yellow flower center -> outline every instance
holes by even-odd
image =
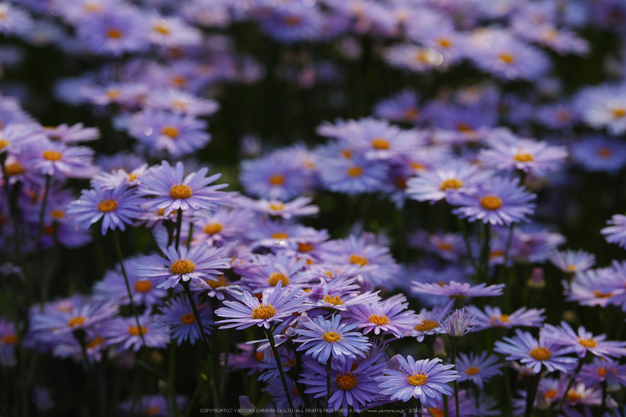
[[[259,306],[254,309],[252,315],[252,319],[268,319],[272,317],[276,314],[276,311],[274,306],[270,304],[260,304]]]
[[[298,248],[300,252],[309,252],[313,250],[314,248],[312,244],[308,243],[298,243]]]
[[[276,211],[280,211],[284,209],[285,205],[283,203],[277,202],[279,203],[271,203],[269,206],[270,209]]]
[[[0,139],[0,150],[9,145],[9,142],[3,139]]]
[[[323,301],[331,304],[335,305],[335,306],[344,304],[340,296],[334,295],[330,295],[328,294],[324,296]]]
[[[2,342],[6,344],[13,344],[13,345],[17,344],[18,340],[18,338],[17,334],[7,334],[2,337]]]
[[[385,315],[381,315],[371,314],[368,318],[369,322],[380,326],[388,324],[391,320]]]
[[[382,138],[374,138],[372,142],[372,146],[376,149],[381,150],[385,150],[389,149],[390,145],[388,141]]]
[[[577,342],[581,345],[587,348],[592,348],[596,347],[597,343],[594,339],[581,339]]]
[[[139,326],[141,327],[135,326],[129,326],[128,329],[129,334],[136,336],[140,336],[140,332],[145,335],[147,332],[147,328],[144,326]]]
[[[470,133],[474,131],[469,124],[461,122],[456,125],[457,130],[464,133]]]
[[[448,189],[457,189],[462,187],[463,183],[457,179],[453,178],[454,179],[448,179],[442,182],[440,186],[440,191],[444,191]]]
[[[157,32],[161,34],[167,35],[171,31],[169,31],[167,23],[163,21],[158,23],[153,26],[153,29]]]
[[[464,372],[468,375],[476,375],[480,370],[480,369],[474,366],[471,366]]]
[[[511,64],[515,61],[515,57],[511,54],[507,53],[503,53],[498,56],[501,61],[507,64]]]
[[[482,197],[480,201],[481,206],[485,209],[488,210],[495,210],[499,209],[502,205],[502,201],[499,197],[492,195],[487,195],[489,196]]]
[[[177,128],[173,126],[167,126],[162,129],[162,134],[169,137],[169,138],[174,139],[179,136],[179,132]]]
[[[70,318],[68,322],[68,326],[71,327],[82,325],[84,323],[85,319],[83,316],[78,316],[76,317]]]
[[[558,391],[554,389],[552,389],[545,392],[544,396],[547,399],[551,399],[555,397],[558,393]]]
[[[534,158],[531,154],[518,154],[514,156],[513,159],[519,162],[531,162],[535,159]]]
[[[282,232],[277,232],[279,233],[274,233],[270,236],[274,239],[277,239],[282,240],[286,239],[290,236],[286,233]]]
[[[215,289],[228,286],[231,282],[223,275],[221,275],[217,277],[217,281],[207,279],[205,282],[213,289]]]
[[[209,224],[205,226],[203,230],[205,234],[213,235],[218,233],[223,230],[223,225],[219,223],[212,223],[214,224]]]
[[[356,376],[352,373],[344,373],[337,376],[336,379],[337,386],[339,390],[349,391],[356,387],[358,383]]]
[[[350,263],[357,265],[364,266],[368,263],[367,259],[364,257],[354,254],[352,254],[349,259]]]
[[[405,110],[404,117],[407,120],[412,121],[418,118],[419,114],[419,110],[415,108],[409,108]]]
[[[328,332],[322,335],[324,339],[325,340],[330,343],[334,343],[340,340],[341,340],[341,335],[336,332]]]
[[[92,349],[100,345],[104,342],[104,338],[100,337],[102,336],[97,336],[88,343],[87,346],[88,349]]]
[[[614,117],[619,118],[624,118],[622,117],[626,116],[626,108],[616,108],[611,111]]]
[[[571,402],[576,402],[585,397],[580,393],[574,390],[569,390],[566,397]]]
[[[17,162],[4,166],[6,167],[5,168],[7,176],[19,175],[25,172],[25,170],[23,166]]]
[[[609,148],[604,147],[600,147],[597,151],[598,156],[602,158],[608,158],[612,157],[613,153],[611,149]]]
[[[346,149],[347,150],[343,150],[340,152],[342,156],[346,158],[346,159],[350,159],[351,157],[351,151]]]
[[[301,18],[298,16],[291,15],[284,18],[283,21],[285,25],[293,27],[295,26],[299,26],[301,22]]]
[[[576,266],[572,264],[571,264],[567,266],[567,269],[572,272],[575,272],[576,270]]]
[[[189,260],[184,259],[180,259],[173,262],[170,267],[170,272],[175,275],[181,275],[190,273],[195,270],[195,264]]]
[[[441,46],[443,48],[449,48],[452,44],[452,43],[449,39],[445,38],[441,38],[437,41],[440,47]]]
[[[438,327],[439,327],[439,324],[434,320],[432,320],[424,319],[421,324],[416,325],[414,328],[416,331],[425,332],[429,331]]]
[[[283,287],[289,284],[290,283],[290,279],[282,273],[274,272],[275,273],[271,273],[268,282],[270,285],[275,286],[277,285],[279,281],[282,282]]]
[[[429,413],[434,417],[444,417],[445,414],[444,411],[434,407],[430,407],[432,408],[428,408]]]
[[[160,407],[156,406],[151,406],[147,408],[146,407],[145,414],[151,416],[159,414],[161,410]]]
[[[194,314],[190,313],[183,315],[180,319],[183,324],[187,324],[187,325],[191,324],[195,322],[195,318]]]
[[[352,167],[350,167],[347,172],[349,176],[353,177],[357,177],[362,175],[363,171],[362,167],[354,166]]]
[[[122,32],[119,30],[114,29],[110,29],[109,31],[108,29],[107,36],[111,39],[118,39],[122,37]]]
[[[610,293],[603,293],[597,290],[595,290],[594,293],[595,297],[598,298],[607,298],[612,296],[613,295],[610,291]]]
[[[426,383],[428,379],[428,376],[424,373],[420,371],[420,372],[412,374],[413,375],[406,375],[407,380],[411,385],[416,386],[420,386]]]
[[[150,281],[140,280],[136,282],[134,286],[136,291],[143,293],[150,291],[152,289],[152,285]]]
[[[49,150],[43,152],[43,157],[47,160],[53,161],[57,161],[61,159],[62,158],[62,154],[58,152]]]
[[[551,355],[551,354],[550,350],[544,347],[534,347],[529,353],[530,356],[535,359],[541,361],[545,361],[550,359]]]
[[[52,210],[49,215],[55,219],[62,219],[65,215],[64,211],[58,210]]]
[[[114,200],[107,200],[100,202],[98,205],[98,210],[102,212],[110,212],[116,209],[118,205],[118,203]]]
[[[499,316],[494,316],[490,318],[490,322],[492,326],[502,326],[502,323],[508,323],[509,321],[509,315],[505,314],[503,314]]]
[[[171,198],[176,199],[186,199],[192,196],[192,191],[190,187],[186,185],[182,184],[171,186],[170,193]]]
[[[281,185],[285,182],[285,178],[281,175],[273,175],[275,176],[271,176],[269,179],[270,184],[276,186]]]

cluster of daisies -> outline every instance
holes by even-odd
[[[286,416],[323,408],[345,416],[372,409],[391,414],[403,410],[436,417],[518,415],[614,416],[623,411],[626,343],[620,340],[626,308],[626,262],[615,260],[607,267],[597,266],[594,255],[580,250],[558,250],[567,239],[552,228],[564,211],[555,195],[575,177],[592,170],[618,177],[626,164],[626,91],[624,53],[605,61],[610,81],[573,90],[553,72],[564,55],[585,59],[595,46],[581,35],[586,30],[611,30],[622,43],[626,6],[619,0],[590,1],[432,0],[190,0],[186,2],[105,0],[24,0],[0,3],[0,34],[17,41],[0,48],[3,71],[18,73],[25,60],[25,47],[53,47],[85,72],[55,81],[56,100],[88,112],[104,129],[79,124],[44,126],[31,117],[12,94],[28,97],[28,85],[0,95],[0,253],[12,261],[0,264],[2,293],[23,291],[0,307],[0,368],[15,379],[26,400],[1,400],[16,410],[31,399],[41,412],[55,406],[55,392],[29,383],[40,355],[77,364],[96,380],[93,391],[103,390],[104,369],[147,371],[146,391],[123,394],[117,409],[121,414],[179,416],[209,404],[217,410],[234,405],[229,390],[243,380],[241,408],[281,408]],[[323,81],[344,89],[341,62],[362,60],[364,69],[375,58],[409,80],[420,77],[433,84],[448,72],[460,71],[473,81],[427,93],[409,87],[378,100],[369,116],[321,123],[316,130],[321,144],[311,149],[302,143],[266,150],[256,135],[245,136],[241,143],[245,156],[239,176],[242,193],[230,191],[196,157],[211,141],[208,118],[220,110],[218,100],[228,84],[250,84],[272,76],[306,90]],[[427,218],[394,241],[383,232],[370,233],[357,223],[346,235],[310,226],[310,218],[322,214],[321,199],[329,195],[355,202],[354,196],[375,195],[401,219],[411,207],[440,216],[433,231]],[[116,263],[88,289],[81,277],[64,298],[50,297],[50,258],[105,240],[114,244]],[[242,30],[298,52],[278,54],[271,66],[260,53],[242,53],[234,33]],[[626,216],[617,213],[598,234],[626,249]],[[573,306],[556,320],[538,301],[558,294]],[[603,317],[608,325],[605,333],[581,325],[587,311]],[[146,238],[144,253],[125,253],[122,240]],[[405,243],[416,255],[411,262],[398,263],[393,250]],[[196,373],[194,392],[177,383],[176,374]],[[332,44],[337,60],[318,58],[312,48]],[[550,283],[543,274],[555,266],[563,281]],[[195,362],[177,352],[198,352]],[[101,143],[108,153],[95,154]]]

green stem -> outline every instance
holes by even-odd
[[[182,284],[193,311],[196,320],[199,327],[202,338],[205,343],[209,346],[209,340],[205,333],[199,313],[194,299],[192,294],[190,290],[190,285],[188,281],[187,282],[183,281]]]
[[[332,356],[332,352],[328,359],[326,369],[327,390],[328,414],[329,416],[331,413],[330,409],[331,387],[331,372]]]
[[[135,319],[140,337],[142,341],[142,344],[145,348],[146,344],[142,328],[140,324],[139,318],[133,298],[127,274],[124,265],[122,252],[117,228],[113,232],[117,256],[120,263],[121,271],[125,281],[125,284],[130,303],[131,311]]]
[[[499,272],[496,283],[503,282],[504,273],[506,269],[509,258],[510,249],[512,244],[513,232],[514,226],[512,222],[509,229],[509,232],[503,256],[503,263]]]
[[[462,232],[466,248],[467,256],[471,263],[474,269],[477,274],[479,273],[479,266],[473,256],[469,236],[465,223],[461,218],[457,218],[459,226]]]
[[[454,366],[456,363],[456,357],[457,347],[461,337],[454,337],[450,336],[450,348],[451,352],[450,354],[451,362]],[[454,379],[453,383],[454,391],[455,406],[456,416],[460,416],[459,397],[458,393],[459,389],[458,388],[458,381]]]
[[[488,277],[489,267],[490,243],[491,235],[491,225],[488,223],[484,223],[483,227],[484,231],[481,250],[480,263],[480,268],[483,281],[487,281]]]
[[[538,386],[540,379],[540,373],[537,373],[533,378],[529,386],[528,386],[525,410],[524,417],[531,417],[534,408],[534,404]],[[558,411],[557,414],[558,416]]]
[[[174,413],[174,416],[178,417],[180,414],[177,403],[176,399],[176,395],[174,383],[175,379],[175,354],[176,344],[171,342],[170,347],[169,369],[168,376],[168,388],[172,403],[172,409]]]
[[[183,213],[182,209],[178,209],[177,215],[176,226],[176,232],[175,247],[177,251],[181,243],[180,242],[182,225],[182,221]]]
[[[293,404],[290,393],[285,376],[280,357],[277,347],[275,344],[274,336],[272,330],[273,329],[266,329],[265,331],[271,346],[274,356],[279,372],[282,382],[285,393],[291,410],[292,417],[296,417],[296,413]]]
[[[39,214],[38,223],[37,241],[36,246],[36,251],[38,259],[40,259],[42,242],[41,241],[43,235],[44,227],[44,220],[47,203],[48,198],[51,179],[51,175],[46,175],[45,183],[44,188],[44,194]]]
[[[7,174],[5,165],[6,153],[0,158],[0,165],[3,177],[3,185],[6,196],[13,225],[15,258],[21,258],[21,231],[17,206],[17,198],[11,190],[9,183],[9,178]]]

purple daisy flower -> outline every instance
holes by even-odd
[[[490,355],[484,350],[480,355],[476,355],[473,353],[468,354],[460,353],[456,361],[456,370],[460,373],[459,382],[466,381],[471,381],[482,390],[485,383],[489,382],[493,376],[502,374],[501,373],[500,369],[503,365],[498,363],[498,359],[495,355]]]
[[[381,190],[386,179],[386,167],[381,163],[376,161],[368,160],[355,156],[351,158],[342,157],[338,158],[323,159],[320,163],[319,171],[321,176],[321,179],[325,187],[332,191],[341,192],[351,195],[366,193],[370,193]]]
[[[203,148],[211,139],[210,135],[206,133],[207,123],[188,114],[177,112],[145,110],[134,115],[131,119],[129,129],[130,134],[154,152],[165,150],[173,157],[179,157],[193,153]]]
[[[279,200],[268,200],[264,199],[260,200],[253,200],[242,196],[237,199],[237,204],[246,209],[259,213],[266,214],[271,216],[280,217],[284,219],[290,219],[293,217],[308,216],[312,216],[319,213],[319,207],[312,205],[308,205],[314,200],[310,197],[300,197],[288,202],[283,202]]]
[[[626,85],[612,85],[606,84],[596,87],[590,87],[582,90],[578,95],[576,101],[576,105],[582,116],[583,121],[590,126],[597,129],[606,128],[611,135],[620,135],[626,132]]]
[[[324,20],[317,7],[310,7],[294,2],[277,4],[261,16],[260,22],[263,29],[270,37],[286,43],[290,43],[305,40],[314,40],[319,37],[323,27]]]
[[[170,331],[172,338],[177,340],[179,347],[183,341],[189,340],[191,344],[195,344],[195,341],[201,339],[202,335],[191,305],[186,297],[177,297],[165,304],[166,305],[162,308],[163,316],[157,316],[157,322],[162,326]],[[213,323],[211,310],[207,303],[201,304],[196,299],[197,309],[201,319],[204,332],[208,336],[211,332]]]
[[[165,329],[161,328],[147,310],[145,313],[138,317],[140,327],[138,327],[135,317],[121,318],[114,319],[106,323],[103,329],[103,336],[107,338],[111,344],[119,343],[119,350],[122,351],[130,349],[137,351],[143,346],[141,335],[143,335],[146,347],[159,348],[165,348],[170,341],[170,333]]]
[[[246,192],[257,197],[281,200],[286,201],[300,196],[307,188],[307,176],[302,167],[297,165],[294,161],[278,154],[272,154],[253,160],[243,161],[241,165],[241,171],[240,180]]]
[[[255,325],[269,329],[272,323],[279,322],[291,317],[295,313],[300,313],[308,310],[313,307],[307,303],[308,296],[300,294],[301,290],[298,287],[291,290],[282,289],[282,281],[279,281],[273,290],[264,292],[261,300],[252,296],[249,292],[245,291],[235,296],[237,301],[223,301],[225,306],[215,311],[215,315],[226,318],[217,322],[223,324],[219,329],[229,328],[244,329]]]
[[[545,319],[544,313],[545,309],[529,309],[523,307],[511,314],[503,314],[499,307],[485,306],[483,311],[474,306],[468,306],[468,311],[474,315],[474,331],[478,331],[490,328],[511,328],[519,326],[536,327],[540,327]]]
[[[580,250],[578,251],[568,250],[564,252],[553,251],[549,254],[548,258],[552,264],[553,264],[564,272],[572,274],[585,271],[591,268],[595,265],[595,255]]]
[[[470,194],[455,193],[448,196],[448,200],[452,205],[463,206],[453,210],[453,213],[462,218],[467,218],[472,222],[477,220],[494,225],[509,225],[517,222],[528,221],[526,215],[533,213],[535,204],[530,202],[536,198],[536,194],[531,194],[523,187],[519,185],[519,180],[515,178],[510,180],[496,177],[492,181],[477,185],[475,190]]]
[[[362,361],[356,361],[348,358],[345,362],[335,361],[331,364],[331,396],[328,401],[328,408],[340,411],[347,416],[352,406],[357,413],[361,406],[370,402],[380,392],[376,379],[382,372],[386,365],[380,362],[382,354],[378,353]],[[310,386],[304,393],[315,394],[313,398],[319,398],[327,395],[327,383],[325,367],[316,362],[306,360],[305,364],[306,368],[299,382]]]
[[[615,140],[611,140],[601,136],[593,136],[583,139],[572,144],[570,149],[573,161],[582,166],[585,170],[592,171],[600,171],[614,173],[622,169],[626,164],[626,144],[620,141]]]
[[[594,270],[587,270],[587,271],[576,274],[571,282],[564,280],[562,282],[565,296],[567,301],[573,301],[585,306],[600,306],[604,308],[612,301],[612,297],[616,295],[615,291],[605,288],[599,287],[600,279],[598,271]]]
[[[577,361],[577,359],[565,355],[574,351],[573,347],[564,347],[556,345],[540,335],[539,340],[535,339],[530,333],[516,329],[516,335],[512,338],[506,337],[501,341],[497,341],[495,345],[494,351],[507,355],[506,359],[511,361],[518,360],[523,364],[537,373],[541,371],[543,366],[550,372],[556,371],[569,372]]]
[[[149,31],[145,17],[135,8],[126,6],[120,6],[113,11],[102,13],[93,13],[78,21],[76,29],[79,37],[93,52],[97,54],[118,56],[128,52],[136,52],[144,50],[149,46],[148,39]]]
[[[411,90],[405,90],[389,98],[382,100],[375,105],[374,112],[375,114],[380,117],[395,121],[400,121],[412,123],[416,123],[420,121],[421,107],[419,104],[419,98],[415,91]]]
[[[64,123],[54,127],[45,127],[44,132],[51,141],[59,141],[68,144],[87,141],[92,141],[100,138],[100,131],[96,128],[86,128],[81,122],[70,126]]]
[[[487,171],[482,171],[476,166],[460,162],[455,162],[443,167],[437,168],[431,171],[420,172],[415,178],[410,178],[407,182],[406,194],[411,198],[420,201],[429,201],[433,204],[438,201],[444,199],[453,193],[464,192],[471,192],[476,184],[487,179],[491,173]]]
[[[411,289],[414,293],[422,294],[441,295],[456,299],[464,299],[474,297],[497,296],[501,295],[506,284],[500,284],[487,286],[487,283],[481,283],[472,287],[469,283],[461,283],[454,281],[450,281],[450,282],[442,285],[435,283],[427,283],[413,282]]]
[[[49,140],[43,140],[34,143],[29,147],[25,154],[32,167],[45,175],[61,177],[84,177],[86,171],[92,167],[92,162],[94,153],[92,149],[85,147],[71,147],[59,142],[53,142]]]
[[[374,303],[362,305],[356,305],[349,310],[349,320],[358,323],[357,328],[363,330],[364,335],[372,331],[375,335],[391,333],[397,338],[401,338],[413,331],[413,326],[416,320],[413,310],[406,310],[408,303],[406,297],[402,294],[397,294],[385,300]]]
[[[125,230],[125,224],[129,224],[143,211],[139,205],[145,200],[136,195],[136,189],[130,188],[128,182],[124,181],[114,188],[103,189],[95,182],[92,190],[82,190],[81,197],[77,200],[69,204],[66,214],[71,218],[76,225],[85,230],[102,218],[101,232],[104,236],[109,229],[113,230],[118,229]]]
[[[226,192],[217,191],[228,186],[226,184],[207,186],[222,176],[218,173],[205,178],[208,168],[203,168],[186,176],[183,181],[184,166],[182,162],[177,162],[176,167],[171,167],[167,161],[162,161],[161,166],[154,167],[144,174],[138,189],[139,194],[151,196],[146,206],[146,210],[159,209],[164,209],[164,215],[168,215],[172,212],[178,210],[192,214],[197,210],[204,209],[212,209],[219,205],[226,196]]]
[[[205,116],[213,114],[219,109],[219,103],[213,100],[204,98],[197,97],[187,92],[180,90],[171,88],[169,89],[162,89],[149,92],[145,104],[147,108],[158,110],[167,110],[176,113],[182,113],[194,116]]]
[[[160,305],[167,294],[165,290],[157,288],[150,281],[140,279],[134,272],[137,266],[142,264],[143,260],[139,258],[126,258],[124,262],[133,300],[136,305],[144,305],[149,306]],[[130,301],[128,294],[124,277],[118,264],[114,270],[110,270],[106,272],[103,280],[96,282],[93,288],[93,297],[97,300],[107,300],[119,305],[129,305]]]
[[[365,354],[369,349],[371,345],[368,341],[368,338],[363,336],[360,332],[352,331],[358,323],[349,324],[347,323],[340,323],[341,319],[341,315],[334,315],[329,320],[325,320],[322,316],[304,321],[300,321],[300,325],[306,329],[296,328],[295,332],[298,336],[294,341],[302,344],[298,347],[298,351],[305,350],[305,353],[322,364],[326,364],[332,354],[332,359],[337,359],[343,363],[349,358],[365,357]]]
[[[626,248],[626,215],[616,214],[607,222],[609,226],[602,229],[601,232],[604,235],[607,242],[612,243],[618,244],[621,248]]]
[[[452,390],[448,383],[458,379],[460,375],[452,369],[455,365],[443,365],[441,359],[428,360],[428,359],[415,361],[410,354],[406,359],[399,354],[394,357],[398,364],[398,369],[384,369],[384,376],[377,378],[381,394],[390,396],[390,400],[398,400],[406,402],[414,398],[420,400],[422,406],[428,407],[436,405],[443,395],[452,395]]]
[[[541,334],[546,340],[555,345],[573,347],[574,351],[580,358],[584,358],[588,352],[600,357],[607,359],[611,357],[616,358],[622,357],[626,355],[626,342],[614,341],[606,341],[606,334],[595,336],[581,325],[576,333],[567,322],[563,321],[559,327],[547,324],[541,329]]]
[[[584,364],[579,374],[579,376],[582,382],[589,386],[595,385],[605,381],[607,382],[610,391],[612,391],[620,385],[626,385],[626,365],[621,365],[615,360],[594,357],[593,362],[588,364]]]
[[[206,246],[196,246],[188,250],[183,244],[177,249],[173,245],[167,248],[163,247],[160,248],[165,257],[157,256],[153,256],[146,258],[144,263],[138,264],[135,268],[134,273],[142,279],[146,279],[160,282],[157,288],[162,288],[166,289],[175,287],[180,281],[187,282],[191,280],[195,280],[214,277],[223,274],[222,269],[230,269],[230,258],[223,258],[224,252],[224,248],[210,248]]]

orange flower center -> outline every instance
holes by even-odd
[[[62,219],[65,215],[64,211],[57,210],[53,210],[50,212],[50,216],[56,219]]]
[[[503,53],[499,55],[499,59],[503,62],[507,64],[511,64],[515,61],[515,57],[511,54],[507,53]]]
[[[592,348],[596,347],[597,343],[594,339],[581,339],[577,342],[581,345],[587,348]]]
[[[531,162],[535,159],[534,158],[531,154],[518,154],[514,156],[513,159],[519,162]]]
[[[602,158],[608,158],[612,157],[613,152],[612,151],[610,148],[602,147],[600,147],[597,151],[598,156]]]
[[[118,30],[114,29],[110,29],[109,31],[108,29],[107,36],[111,39],[118,39],[122,37],[122,32]]]
[[[0,139],[0,150],[9,145],[9,142],[3,139]]]
[[[331,304],[335,305],[335,306],[344,304],[340,296],[334,295],[330,295],[328,294],[324,296],[323,301]]]
[[[231,282],[223,275],[221,275],[217,277],[217,281],[207,279],[205,282],[213,289],[215,289],[228,286]]]
[[[624,108],[616,108],[611,111],[614,117],[619,118],[623,118],[625,115],[626,117],[626,109]]]
[[[412,121],[418,118],[419,114],[419,110],[415,108],[408,108],[410,109],[406,109],[405,112],[404,116],[406,120]]]
[[[13,345],[17,344],[18,340],[18,338],[17,334],[6,334],[8,335],[4,335],[2,338],[3,343],[8,344],[13,344]]]
[[[203,230],[205,234],[213,235],[218,233],[223,230],[223,225],[219,223],[212,223],[214,224],[209,224],[205,226]]]
[[[364,266],[368,263],[367,259],[358,255],[354,254],[352,254],[349,259],[350,263],[357,265]]]
[[[381,315],[371,314],[368,318],[369,322],[380,326],[381,325],[385,325],[389,323],[390,319],[385,315]]]
[[[530,356],[535,359],[540,361],[544,361],[549,360],[551,356],[551,351],[544,347],[534,347],[529,353]]]
[[[150,291],[152,289],[152,285],[150,281],[140,280],[136,282],[134,286],[136,291],[143,293]]]
[[[594,293],[595,297],[598,298],[607,298],[612,296],[612,293],[603,293],[597,290],[595,290]]]
[[[322,335],[324,339],[325,340],[330,343],[334,343],[340,340],[341,340],[341,335],[340,335],[336,332],[328,332]]]
[[[503,314],[499,316],[494,316],[490,318],[490,322],[492,326],[502,326],[502,323],[508,323],[509,321],[509,315],[505,314]]]
[[[353,177],[357,177],[362,175],[363,171],[362,167],[354,166],[352,167],[350,167],[347,172],[349,176]]]
[[[272,317],[276,314],[276,311],[274,306],[269,304],[261,304],[253,310],[252,317],[254,319],[268,319]]]
[[[416,325],[414,328],[416,331],[425,332],[432,330],[440,326],[439,325],[435,320],[432,320],[424,319],[421,324]]]
[[[295,16],[291,15],[284,18],[283,21],[285,25],[293,27],[295,26],[299,26],[301,22],[301,18],[299,16]]]
[[[53,161],[57,161],[61,159],[62,158],[62,154],[58,152],[49,150],[43,152],[43,157],[47,160]]]
[[[457,189],[462,187],[463,183],[457,179],[453,178],[454,179],[448,179],[442,182],[440,186],[440,191],[444,191],[448,189]]]
[[[275,286],[277,285],[279,281],[283,283],[282,284],[284,287],[290,283],[290,279],[282,273],[274,272],[275,273],[271,273],[268,282],[270,285]]]
[[[471,366],[464,372],[468,375],[476,375],[480,370],[478,367],[472,366]]]
[[[186,199],[192,196],[192,191],[190,187],[186,185],[181,184],[177,185],[171,186],[170,193],[171,198],[176,199]]]
[[[271,203],[269,206],[270,209],[276,211],[280,211],[284,209],[285,205],[283,203],[277,202],[279,203]]]
[[[337,387],[342,390],[349,391],[356,387],[358,383],[356,376],[352,373],[344,373],[337,376],[336,379]]]
[[[157,406],[151,406],[147,408],[146,407],[145,413],[150,416],[155,415],[157,415],[161,411],[159,407]]]
[[[416,386],[420,386],[426,383],[428,379],[428,377],[425,373],[421,372],[420,372],[410,375],[406,375],[407,380],[411,385]]]
[[[139,326],[141,327],[135,326],[129,326],[128,329],[129,334],[136,336],[138,336],[141,334],[140,333],[145,335],[147,332],[147,328],[144,326]]]
[[[388,141],[382,138],[374,138],[372,142],[372,146],[376,149],[381,150],[385,150],[389,149],[390,145]]]
[[[107,200],[100,202],[98,206],[98,210],[102,212],[110,212],[116,209],[118,205],[117,201],[111,200]]]
[[[169,137],[169,138],[174,139],[179,136],[179,132],[177,128],[173,126],[167,126],[162,129],[162,134]]]
[[[487,195],[489,196],[482,197],[480,201],[481,206],[485,209],[488,210],[495,210],[499,209],[502,205],[502,201],[499,197],[491,195]]]
[[[101,336],[97,336],[87,344],[87,348],[90,349],[92,349],[100,345],[104,342],[104,340]]]
[[[187,324],[187,325],[191,324],[195,322],[195,318],[194,314],[190,313],[183,315],[180,319],[183,324]]]
[[[428,408],[429,413],[434,417],[444,417],[445,414],[444,411],[434,407],[430,407],[432,408]]]
[[[73,327],[76,326],[81,325],[84,323],[85,319],[83,316],[78,316],[69,319],[68,324],[69,327]]]
[[[19,162],[15,162],[5,166],[5,168],[7,176],[19,175],[27,171],[23,167]]]
[[[269,178],[269,180],[270,184],[276,186],[281,185],[285,182],[285,178],[281,175],[275,175]]]
[[[574,390],[569,390],[567,394],[567,399],[571,402],[576,402],[585,397],[580,393]]]
[[[279,233],[274,233],[270,236],[274,239],[283,240],[289,238],[289,236],[287,233],[281,232],[277,232]]]
[[[555,397],[558,393],[558,391],[553,389],[546,391],[546,394],[545,392],[544,396],[546,399],[551,399]]]
[[[313,250],[314,248],[312,244],[308,243],[298,243],[298,247],[300,252],[309,252]]]
[[[170,272],[175,275],[181,275],[190,273],[194,271],[196,265],[189,260],[184,259],[180,259],[173,262],[170,267]]]

